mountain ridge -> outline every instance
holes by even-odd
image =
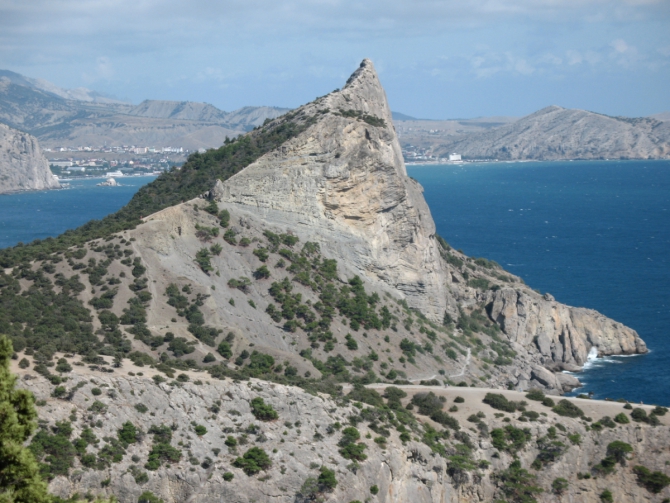
[[[403,144],[411,143],[426,148],[428,154],[438,157],[444,157],[455,151],[467,159],[531,160],[586,159],[670,159],[670,124],[651,117],[633,118],[608,116],[603,114],[551,105],[510,123],[486,130],[463,134],[445,135],[435,138],[418,135],[406,135]]]
[[[636,503],[650,499],[633,466],[616,465],[608,446],[616,440],[633,443],[625,451],[648,470],[663,470],[669,439],[665,428],[655,428],[666,409],[647,406],[629,416],[623,404],[559,399],[558,395],[579,385],[579,381],[562,370],[577,370],[594,350],[600,355],[646,353],[647,347],[635,331],[592,310],[567,306],[536,292],[492,261],[464,256],[438,236],[420,185],[407,176],[387,99],[371,60],[364,60],[342,89],[319,98],[213,150],[191,156],[183,167],[162,175],[140,190],[120,212],[57,237],[2,251],[0,261],[0,324],[13,342],[24,385],[40,399],[42,426],[31,447],[51,481],[50,488],[64,498],[85,490],[117,495],[123,503],[133,503],[148,489],[170,502],[221,499],[242,503],[271,498],[284,503],[373,497],[383,502],[474,502],[516,498],[521,490],[526,500],[556,501],[552,487],[557,476],[569,478],[562,492],[595,503],[605,484]],[[652,445],[663,451],[650,456]]]
[[[0,122],[36,136],[44,147],[77,146],[119,146],[123,145],[178,146],[191,150],[206,149],[220,146],[226,137],[234,137],[245,133],[261,124],[268,118],[274,118],[289,110],[277,107],[246,107],[230,112],[224,112],[210,104],[185,101],[146,100],[138,105],[102,98],[92,91],[80,92],[65,90],[46,82],[28,78],[8,71],[0,71]]]

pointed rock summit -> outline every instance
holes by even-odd
[[[198,198],[167,208],[144,219],[144,223],[125,236],[137,238],[134,245],[153,279],[154,298],[160,298],[170,284],[199,284],[207,298],[203,306],[206,322],[224,332],[239,331],[240,344],[253,343],[256,349],[303,366],[305,350],[325,361],[334,343],[326,351],[328,336],[341,338],[360,327],[333,313],[327,314],[327,335],[299,331],[293,310],[278,307],[267,283],[288,280],[287,290],[299,296],[306,314],[305,324],[314,323],[312,308],[321,313],[330,295],[358,274],[374,305],[387,316],[387,332],[366,338],[367,349],[388,350],[399,359],[404,338],[426,351],[408,372],[408,380],[432,379],[440,369],[453,379],[468,376],[491,386],[505,387],[511,382],[523,390],[536,385],[559,393],[579,385],[578,380],[558,371],[579,369],[595,351],[600,355],[646,353],[646,346],[635,331],[592,310],[563,305],[547,294],[541,295],[490,260],[469,258],[435,235],[435,226],[419,184],[407,176],[386,96],[372,63],[365,59],[344,87],[276,119],[239,140],[248,150],[272,143],[271,138],[289,137],[229,178],[218,182],[204,196],[216,202],[218,211],[228,210],[230,222],[222,248],[211,257],[211,268],[205,270],[195,261],[209,238],[206,231],[219,220],[208,211],[195,210],[208,203]],[[325,288],[317,271],[321,264],[317,256],[300,255],[301,265],[294,263],[296,248],[267,244],[281,235],[297,237],[301,248],[309,242],[324,260],[336,260],[336,285]],[[423,316],[440,325],[445,322],[455,341],[440,338],[415,322]],[[148,312],[148,326],[165,328],[165,306],[157,302]],[[188,330],[170,326],[171,331],[186,339],[193,337]],[[235,303],[233,293],[242,280],[244,293]]]
[[[312,116],[315,123],[303,133],[285,144],[280,149],[261,158],[230,179],[217,185],[215,192],[217,201],[234,205],[235,209],[298,234],[308,234],[313,241],[318,235],[320,246],[341,263],[350,267],[350,272],[372,279],[379,279],[404,295],[410,307],[416,308],[435,321],[442,320],[447,304],[446,282],[435,234],[435,226],[422,194],[422,187],[407,176],[387,99],[372,62],[366,58],[349,79],[343,88],[304,106],[292,113],[297,117]]]

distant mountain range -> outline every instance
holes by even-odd
[[[136,106],[84,88],[69,90],[40,79],[32,79],[7,70],[0,70],[0,122],[36,136],[43,147],[76,146],[175,146],[190,150],[219,147],[227,136],[234,137],[262,124],[266,120],[286,113],[290,109],[267,106],[246,107],[230,112],[223,111],[210,104],[186,101],[146,100]],[[620,158],[670,158],[670,111],[645,118],[612,117],[587,111],[550,106],[525,117],[487,117],[438,121],[418,119],[396,111],[392,115],[402,147],[416,149],[428,155],[443,157],[452,152],[460,153],[465,159],[575,159]]]
[[[290,109],[274,107],[245,107],[232,112],[225,112],[207,103],[148,100],[136,105],[119,101],[84,88],[72,90],[63,89],[46,81],[28,78],[10,71],[0,70],[0,122],[36,136],[43,147],[74,146],[112,146],[127,145],[150,146],[180,146],[189,150],[217,147],[222,144],[226,136],[233,137],[246,132],[261,124],[268,118],[273,118],[285,113]]]
[[[444,157],[453,152],[461,154],[464,159],[539,160],[568,159],[651,159],[670,158],[670,114],[666,113],[652,117],[638,118],[614,117],[582,110],[550,106],[517,120],[508,117],[506,123],[484,118],[479,124],[474,121],[436,121],[432,127],[425,124],[420,128],[408,128],[413,122],[403,121],[396,123],[396,128],[401,129],[400,139],[403,146],[423,149],[426,155]]]

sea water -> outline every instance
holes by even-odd
[[[592,308],[635,329],[646,342],[651,352],[644,356],[590,358],[579,376],[585,386],[574,393],[593,392],[596,398],[620,398],[670,406],[670,234],[670,161],[576,161],[557,162],[493,163],[408,167],[408,174],[421,183],[439,234],[452,246],[471,256],[493,259],[543,293],[550,292],[558,301],[574,306]]]
[[[0,248],[12,246],[19,242],[28,243],[34,240],[57,236],[67,230],[75,228],[93,219],[100,219],[107,215],[116,211],[126,204],[140,187],[155,179],[155,176],[117,178],[118,187],[101,187],[96,185],[105,179],[85,179],[69,181],[69,187],[64,189],[0,195]]]

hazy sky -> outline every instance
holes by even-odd
[[[145,98],[204,101],[228,111],[246,105],[270,105],[294,107],[341,86],[365,56],[372,59],[379,72],[393,110],[424,118],[449,118],[500,115],[523,115],[552,104],[615,115],[640,116],[670,110],[670,0],[184,0],[0,0],[0,67],[70,88],[84,86],[138,103]]]

